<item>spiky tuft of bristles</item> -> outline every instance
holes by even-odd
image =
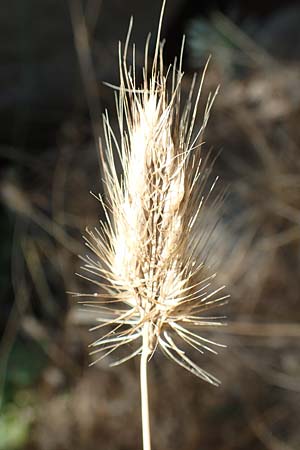
[[[208,98],[202,125],[195,134],[194,127],[203,80],[198,83],[195,76],[186,103],[181,106],[181,89],[183,74],[181,69],[182,53],[178,68],[175,64],[166,73],[163,61],[163,45],[159,42],[161,22],[149,80],[147,64],[148,40],[146,45],[143,84],[139,89],[136,84],[133,46],[133,68],[129,69],[126,63],[129,35],[123,53],[120,44],[120,84],[118,88],[117,105],[120,141],[112,131],[107,112],[104,116],[105,144],[102,153],[103,176],[106,190],[106,201],[99,197],[106,215],[106,222],[101,224],[100,230],[90,231],[87,245],[97,258],[86,256],[84,268],[94,276],[91,280],[102,290],[95,294],[96,300],[81,302],[97,311],[100,316],[94,330],[109,326],[109,331],[91,345],[95,349],[92,353],[102,353],[95,363],[125,344],[136,344],[134,351],[114,364],[120,363],[142,352],[141,341],[146,330],[149,356],[159,346],[166,355],[202,379],[217,385],[218,380],[195,364],[177,344],[179,338],[201,353],[206,350],[216,353],[212,346],[219,345],[204,338],[188,328],[222,324],[217,317],[207,317],[204,313],[211,308],[223,304],[227,296],[219,296],[220,289],[212,288],[214,275],[207,276],[204,256],[201,252],[205,245],[200,223],[207,198],[204,193],[211,169],[201,158],[200,149],[201,138],[208,119],[214,96]],[[117,173],[116,160],[121,163],[122,171],[121,180]]]

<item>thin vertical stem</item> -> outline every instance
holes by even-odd
[[[147,367],[149,352],[149,322],[145,322],[144,326],[143,335],[143,345],[140,363],[140,378],[141,400],[142,428],[143,442],[143,450],[151,450],[150,424],[149,415],[148,385],[147,380]]]

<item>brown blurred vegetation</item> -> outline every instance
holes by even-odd
[[[133,39],[137,44],[137,65],[142,65],[144,44],[148,30],[155,33],[160,7],[160,2],[76,0],[64,3],[30,0],[30,7],[21,1],[13,0],[0,19],[4,36],[1,79],[4,87],[0,100],[1,130],[1,254],[0,258],[1,296],[0,389],[2,413],[0,419],[0,450],[128,450],[141,448],[138,371],[138,361],[109,369],[110,358],[89,369],[88,345],[94,338],[88,331],[93,318],[82,312],[67,291],[80,292],[93,289],[73,274],[81,270],[78,255],[87,253],[81,237],[86,227],[96,226],[102,215],[100,205],[89,193],[102,191],[96,141],[101,134],[101,113],[108,107],[114,122],[114,93],[101,82],[117,83],[117,41],[125,37],[130,15],[136,16]],[[215,154],[220,153],[213,172],[221,177],[221,187],[229,185],[220,221],[212,239],[212,263],[232,297],[225,311],[229,324],[212,335],[229,347],[214,358],[195,356],[203,366],[223,380],[220,388],[209,387],[158,354],[150,363],[151,413],[154,449],[295,450],[300,448],[299,418],[300,414],[300,170],[300,27],[300,8],[296,2],[251,2],[251,9],[246,2],[223,1],[212,4],[180,0],[169,0],[165,20],[166,54],[170,63],[180,46],[182,31],[188,35],[184,62],[187,90],[194,71],[201,71],[208,54],[212,54],[203,98],[220,82],[221,91],[215,103],[205,139],[204,152],[213,147]]]

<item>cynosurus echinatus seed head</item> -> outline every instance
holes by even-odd
[[[87,245],[94,255],[85,256],[85,270],[92,274],[90,278],[99,288],[93,300],[81,302],[98,312],[97,324],[92,330],[108,327],[101,337],[92,344],[93,353],[100,355],[94,362],[130,343],[130,354],[113,363],[118,364],[140,354],[146,338],[149,357],[159,347],[170,358],[199,377],[214,384],[218,384],[218,380],[198,366],[179,345],[181,341],[202,353],[206,350],[215,353],[214,346],[219,345],[201,336],[201,326],[221,325],[220,318],[207,316],[207,311],[225,302],[227,297],[219,292],[223,289],[213,287],[215,274],[210,275],[206,266],[205,253],[206,239],[210,237],[206,226],[203,231],[202,216],[208,208],[206,201],[214,186],[214,181],[207,190],[207,183],[211,170],[200,150],[202,138],[215,95],[209,96],[202,117],[202,124],[195,130],[195,122],[199,107],[200,96],[204,74],[199,82],[194,76],[186,102],[182,105],[181,94],[183,74],[181,67],[182,53],[177,64],[166,70],[163,61],[163,45],[160,41],[161,20],[152,65],[147,65],[149,39],[146,45],[142,84],[138,86],[136,81],[134,45],[132,52],[132,65],[130,69],[127,64],[129,33],[124,48],[120,48],[120,85],[117,89],[118,136],[112,131],[107,112],[104,116],[105,143],[101,147],[101,154],[105,194],[105,199],[99,196],[106,218],[100,229],[88,232]],[[116,170],[121,164],[122,176]]]

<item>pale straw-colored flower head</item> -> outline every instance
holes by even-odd
[[[105,141],[101,151],[105,191],[105,199],[99,197],[105,212],[106,220],[98,230],[88,232],[87,245],[94,255],[85,257],[85,269],[93,275],[87,277],[99,287],[94,299],[81,302],[95,311],[98,324],[92,330],[105,329],[103,335],[91,345],[94,353],[100,356],[95,362],[129,343],[130,354],[113,364],[122,362],[141,353],[143,336],[147,338],[149,357],[158,347],[169,357],[199,377],[214,384],[219,381],[192,361],[181,347],[180,341],[202,352],[206,350],[216,353],[214,348],[217,344],[200,336],[201,327],[222,324],[218,318],[206,315],[208,310],[224,303],[226,296],[220,294],[214,283],[215,274],[210,274],[206,267],[205,252],[209,230],[202,226],[202,216],[207,209],[205,191],[209,195],[213,187],[207,189],[207,181],[211,171],[200,151],[201,138],[208,119],[214,96],[209,97],[204,111],[202,124],[195,130],[194,125],[198,109],[203,78],[199,82],[194,78],[187,101],[181,106],[181,89],[183,74],[181,68],[182,54],[179,63],[166,71],[163,62],[163,46],[160,42],[160,22],[156,48],[151,68],[147,68],[148,50],[148,40],[146,46],[142,86],[137,86],[133,52],[133,67],[127,68],[128,37],[123,51],[120,44],[120,85],[117,89],[118,137],[111,128],[107,112],[104,116]],[[122,176],[117,173],[117,167],[121,162]]]

